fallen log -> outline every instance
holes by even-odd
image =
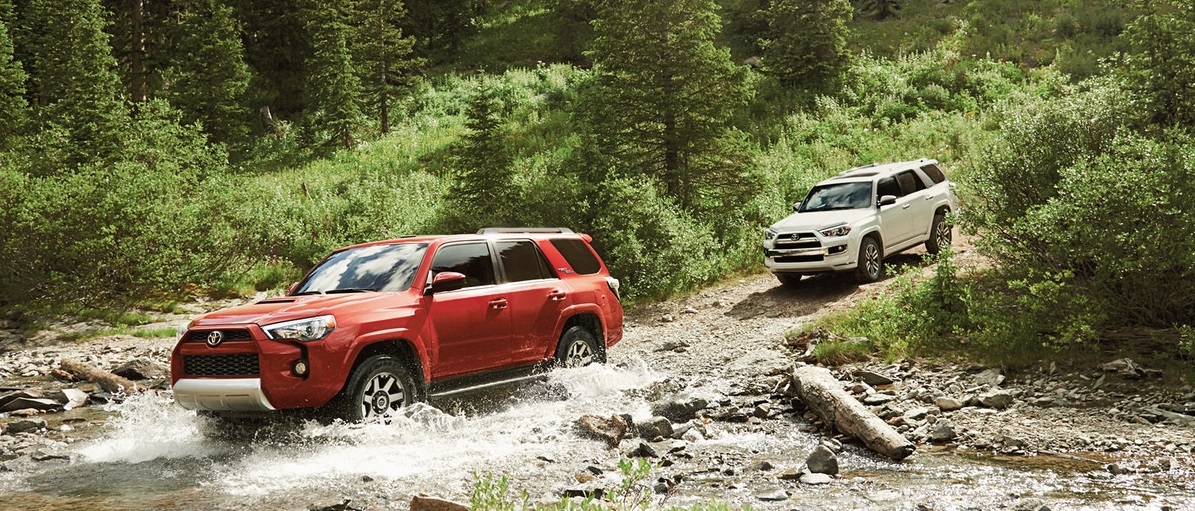
[[[845,390],[842,384],[827,369],[809,365],[796,367],[793,374],[794,387],[798,398],[828,424],[832,428],[859,439],[869,448],[886,457],[899,461],[914,453],[915,447],[897,431],[874,414]]]
[[[60,365],[61,369],[80,379],[86,380],[95,383],[108,392],[129,394],[143,390],[130,380],[79,361],[64,359]]]

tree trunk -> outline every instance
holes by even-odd
[[[145,103],[147,96],[147,72],[145,64],[146,40],[144,26],[144,0],[131,0],[131,22],[132,22],[130,71],[131,77],[131,100],[135,103]]]
[[[827,369],[808,365],[794,369],[793,378],[798,398],[834,429],[859,439],[869,448],[896,461],[900,461],[913,453],[916,447],[893,428],[871,412],[844,389],[842,384]]]
[[[143,390],[130,380],[79,361],[64,359],[61,363],[61,369],[77,377],[97,384],[106,391],[115,393],[122,392],[128,394]]]

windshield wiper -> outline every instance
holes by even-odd
[[[373,292],[377,292],[379,289],[369,288],[345,288],[341,289],[334,289],[323,292],[327,294],[340,293],[350,293]]]

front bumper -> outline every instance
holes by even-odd
[[[857,244],[845,239],[827,239],[817,238],[805,246],[789,248],[772,243],[764,243],[764,265],[774,273],[798,273],[807,274],[843,271],[854,269],[857,264],[856,254],[851,251]]]
[[[216,411],[268,411],[276,409],[262,391],[260,378],[214,379],[191,379],[185,378],[177,381],[172,388],[175,401],[185,409]]]

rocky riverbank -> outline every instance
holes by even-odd
[[[644,484],[657,501],[733,497],[733,503],[771,509],[816,488],[840,486],[867,491],[877,485],[871,454],[852,439],[824,428],[819,418],[793,397],[790,380],[793,368],[803,363],[804,345],[787,342],[784,334],[829,311],[845,308],[884,290],[885,282],[860,287],[834,278],[814,278],[801,290],[783,289],[769,275],[752,275],[677,299],[641,307],[629,313],[626,338],[609,353],[612,366],[643,364],[665,377],[647,386],[626,391],[618,401],[628,403],[623,411],[577,414],[567,432],[571,442],[595,442],[606,454],[582,463],[545,456],[527,462],[569,471],[566,484],[525,482],[535,487],[548,487],[543,499],[608,494],[622,483],[620,460],[648,459],[654,471]],[[831,368],[846,390],[918,447],[904,467],[945,453],[1060,463],[1098,478],[1157,477],[1195,493],[1195,389],[1179,377],[1120,358],[1085,365],[1048,364],[1021,370],[924,360],[874,361]],[[0,345],[0,472],[31,473],[71,463],[73,444],[105,434],[105,425],[122,396],[62,371],[62,360],[76,360],[135,380],[139,388],[167,395],[165,366],[175,339],[108,336],[81,342],[56,341],[49,335],[29,340],[9,331]],[[744,437],[766,439],[820,439],[788,450],[722,448],[719,441]],[[391,487],[353,504],[362,509],[393,509],[392,493],[408,491]],[[993,500],[1001,505],[1032,507],[1034,500],[1011,495]],[[164,324],[184,325],[187,316],[163,318]],[[1150,508],[1174,507],[1165,498]],[[468,495],[442,495],[459,501]]]

